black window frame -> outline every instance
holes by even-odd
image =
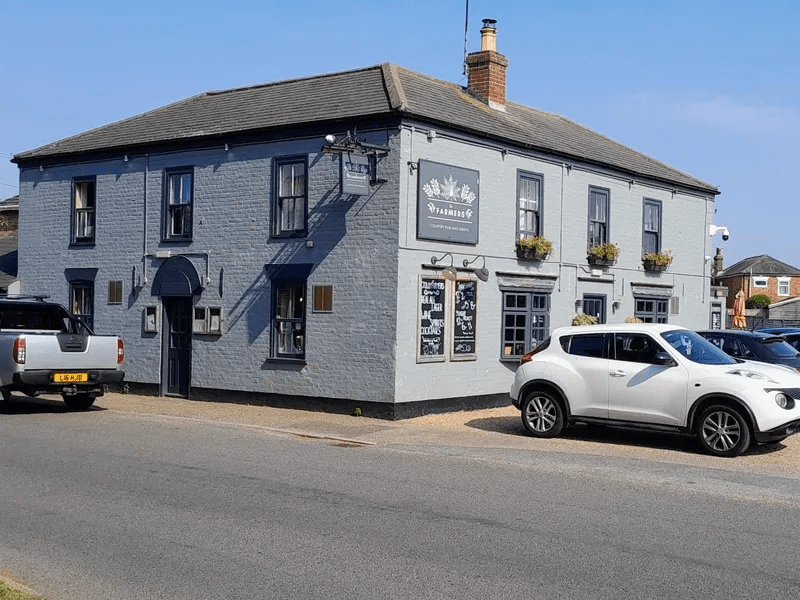
[[[668,323],[669,311],[669,298],[642,296],[636,296],[634,299],[634,317],[640,319],[644,322],[655,323]],[[651,309],[640,307],[640,302],[653,302],[653,308]]]
[[[183,242],[192,241],[193,235],[193,223],[195,176],[194,167],[190,166],[171,167],[164,170],[163,207],[162,216],[162,242]],[[188,203],[178,202],[173,202],[172,192],[173,188],[172,184],[173,178],[189,176],[190,180],[189,199]],[[173,230],[176,212],[181,214],[182,231],[176,234]]]
[[[71,228],[70,235],[71,245],[80,246],[94,246],[96,238],[97,210],[97,181],[95,176],[88,177],[75,177],[72,181],[71,215],[70,219],[71,223]],[[78,208],[77,204],[79,195],[79,188],[85,185],[91,192],[86,196],[90,199],[92,206]],[[86,221],[92,221],[88,225],[91,229],[90,235],[79,235],[79,231],[87,227]]]
[[[276,238],[289,238],[306,237],[308,233],[309,193],[309,164],[308,155],[297,155],[277,158],[273,159],[272,188],[272,207],[271,214],[272,218],[271,237]],[[304,189],[302,195],[281,195],[280,175],[281,167],[294,164],[302,164],[304,169]],[[282,226],[281,217],[283,205],[282,198],[297,200],[302,198],[303,206],[303,228],[288,229],[284,230]]]
[[[81,319],[90,329],[94,330],[94,310],[95,306],[94,289],[94,281],[86,280],[75,280],[69,282],[69,305],[71,314]],[[76,312],[76,294],[77,290],[88,290],[88,311]]]
[[[584,294],[582,298],[582,312],[585,314],[597,317],[597,324],[605,324],[607,320],[607,296],[599,294]],[[600,309],[599,311],[591,311],[590,307],[593,305],[599,305]]]
[[[517,200],[516,204],[517,208],[516,231],[518,241],[528,237],[539,236],[543,235],[543,217],[544,175],[519,169],[517,171]],[[522,183],[526,180],[536,181],[538,184],[538,197],[535,202],[537,206],[535,210],[524,208],[522,206]],[[523,227],[523,211],[526,213],[534,213],[535,226],[530,229]]]
[[[593,186],[589,186],[587,205],[587,222],[588,226],[587,233],[587,244],[589,249],[597,245],[609,243],[610,239],[611,193],[610,189]],[[593,193],[605,196],[605,221],[600,221],[593,218]],[[596,235],[594,223],[597,223],[599,231]]]
[[[278,360],[297,361],[305,361],[306,355],[307,299],[307,279],[273,279],[271,283],[272,289],[272,310],[271,321],[272,325],[271,348],[271,357]],[[279,316],[281,290],[288,289],[300,292],[299,301],[296,295],[293,299],[294,304],[293,316]],[[281,352],[281,336],[288,332],[281,330],[284,323],[292,324],[288,333],[292,339],[292,345],[295,346],[295,332],[299,332],[302,348],[299,352]],[[300,303],[301,314],[297,315],[297,303]],[[301,324],[299,329],[295,327],[297,323]]]
[[[642,254],[653,253],[657,253],[661,252],[662,244],[662,239],[663,205],[661,201],[648,198],[644,198],[643,202],[642,221]],[[649,206],[656,207],[658,211],[657,227],[657,231],[648,230],[647,210]],[[654,244],[647,244],[650,239],[655,239]]]
[[[546,340],[550,335],[551,293],[537,290],[511,289],[502,289],[501,337],[500,360],[505,361],[518,361],[525,354],[534,349],[532,345],[534,328],[540,333],[540,343]],[[525,298],[525,306],[521,306],[516,301],[514,306],[509,306],[509,300],[512,296],[518,299]],[[533,318],[542,319],[541,324],[534,325]],[[510,345],[512,353],[505,353]],[[509,322],[509,318],[513,318],[513,323]],[[518,338],[521,331],[522,339]],[[512,332],[512,339],[508,339]],[[513,350],[522,350],[517,352]]]

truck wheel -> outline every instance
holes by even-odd
[[[63,401],[68,408],[74,410],[86,410],[91,407],[94,402],[95,398],[87,393],[81,393],[74,395],[62,395]]]

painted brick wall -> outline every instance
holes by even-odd
[[[196,305],[224,308],[224,335],[194,335],[191,385],[199,387],[393,402],[393,365],[396,288],[398,165],[385,159],[379,164],[379,177],[387,180],[363,198],[339,194],[339,156],[320,153],[321,139],[299,140],[150,156],[131,156],[128,162],[121,160],[21,172],[20,215],[20,271],[24,293],[43,293],[66,305],[69,293],[64,268],[98,268],[95,284],[95,327],[99,332],[118,333],[126,340],[126,380],[153,384],[160,381],[162,335],[142,332],[142,310],[160,300],[151,293],[152,280],[163,260],[153,257],[158,249],[187,254],[203,281],[209,279]],[[328,315],[307,310],[306,365],[290,365],[270,360],[271,292],[264,264],[289,261],[314,263],[315,267],[307,282],[309,302],[313,283],[334,285],[334,312]],[[279,156],[309,155],[309,237],[287,241],[270,240],[272,184],[272,159]],[[194,170],[193,240],[189,245],[161,243],[164,168],[193,166]],[[90,174],[97,177],[97,227],[94,248],[69,248],[71,178]],[[108,281],[122,279],[125,298],[121,306],[107,304]],[[388,132],[360,133],[372,143],[398,145]]]
[[[587,294],[606,295],[609,322],[620,322],[634,313],[633,285],[665,286],[679,299],[680,311],[669,322],[704,329],[709,321],[707,224],[713,214],[713,200],[670,191],[606,174],[499,149],[482,139],[455,138],[442,131],[429,142],[426,128],[404,128],[398,132],[360,133],[373,143],[390,145],[391,153],[379,163],[378,177],[386,180],[369,196],[353,198],[339,194],[339,157],[320,153],[321,139],[304,139],[154,156],[22,171],[20,194],[20,273],[25,293],[47,293],[65,304],[69,296],[64,268],[96,267],[95,322],[99,332],[119,332],[126,339],[128,381],[157,384],[161,376],[162,335],[142,332],[142,310],[159,302],[150,289],[162,260],[154,257],[157,250],[194,253],[190,259],[206,285],[197,305],[224,308],[224,335],[193,336],[192,386],[382,402],[407,402],[507,393],[517,364],[502,361],[502,294],[499,277],[542,278],[552,283],[550,329],[569,324],[576,311],[575,299]],[[455,265],[479,255],[485,257],[491,279],[478,283],[477,360],[417,364],[420,277],[433,271],[422,267],[444,252],[452,252]],[[407,163],[422,159],[480,171],[480,240],[475,246],[416,239],[417,176]],[[305,366],[271,361],[271,289],[263,265],[291,261],[315,264],[308,281],[308,299],[314,284],[334,285],[333,314],[307,312]],[[270,240],[273,157],[309,155],[309,236],[298,240]],[[540,263],[518,260],[515,254],[517,169],[543,175],[543,232],[555,245],[550,258]],[[183,246],[160,242],[164,168],[193,166],[195,172],[193,243]],[[586,262],[589,185],[610,189],[610,239],[623,249],[617,265],[596,275]],[[97,244],[91,248],[69,248],[71,178],[83,175],[97,176]],[[645,273],[641,262],[643,198],[662,201],[663,249],[672,251],[675,259],[667,273]],[[124,303],[120,306],[107,305],[108,280],[124,281]]]
[[[679,314],[669,316],[669,322],[693,328],[709,327],[710,309],[706,254],[710,253],[706,234],[708,221],[713,212],[713,201],[664,190],[575,167],[568,169],[559,164],[509,152],[505,154],[481,140],[452,139],[440,131],[429,141],[426,126],[403,130],[402,165],[424,159],[480,171],[480,238],[476,246],[416,239],[417,171],[401,167],[400,190],[400,255],[397,327],[397,397],[399,402],[508,392],[516,363],[500,361],[502,341],[502,292],[499,286],[500,277],[546,277],[555,282],[551,298],[550,329],[569,324],[576,313],[575,299],[587,294],[606,295],[608,322],[620,322],[634,314],[633,284],[671,286],[671,293],[679,298]],[[478,282],[479,301],[477,359],[473,361],[417,363],[418,330],[411,326],[417,323],[419,308],[419,277],[433,272],[422,267],[430,264],[430,257],[451,251],[456,267],[477,255],[484,256],[491,275],[488,282]],[[515,258],[517,173],[519,169],[543,175],[543,232],[555,244],[550,259],[539,263]],[[617,265],[594,278],[587,263],[588,191],[590,184],[611,190],[610,239],[623,249]],[[662,249],[673,251],[674,259],[667,273],[645,273],[642,263],[642,217],[644,197],[662,201]],[[620,309],[612,310],[612,300],[620,301]]]

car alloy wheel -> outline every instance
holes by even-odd
[[[747,424],[737,411],[727,406],[712,406],[705,410],[701,417],[698,433],[699,440],[705,449],[712,454],[719,456],[737,456],[746,450],[749,445],[750,435]]]
[[[563,410],[560,403],[550,394],[536,391],[528,395],[522,405],[522,420],[525,427],[531,434],[537,437],[548,438],[557,436],[563,428],[564,423]]]

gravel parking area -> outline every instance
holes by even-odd
[[[522,425],[519,411],[512,406],[479,410],[427,415],[400,421],[388,421],[363,417],[241,404],[194,401],[172,398],[110,393],[97,401],[96,406],[116,411],[206,420],[259,427],[274,431],[314,438],[329,438],[375,445],[418,444],[508,448],[545,452],[565,452],[681,463],[717,469],[753,471],[795,478],[800,477],[800,435],[793,436],[778,444],[751,447],[744,455],[733,459],[720,458],[701,454],[693,437],[597,426],[580,425],[568,428],[558,438],[543,440],[528,436]]]

